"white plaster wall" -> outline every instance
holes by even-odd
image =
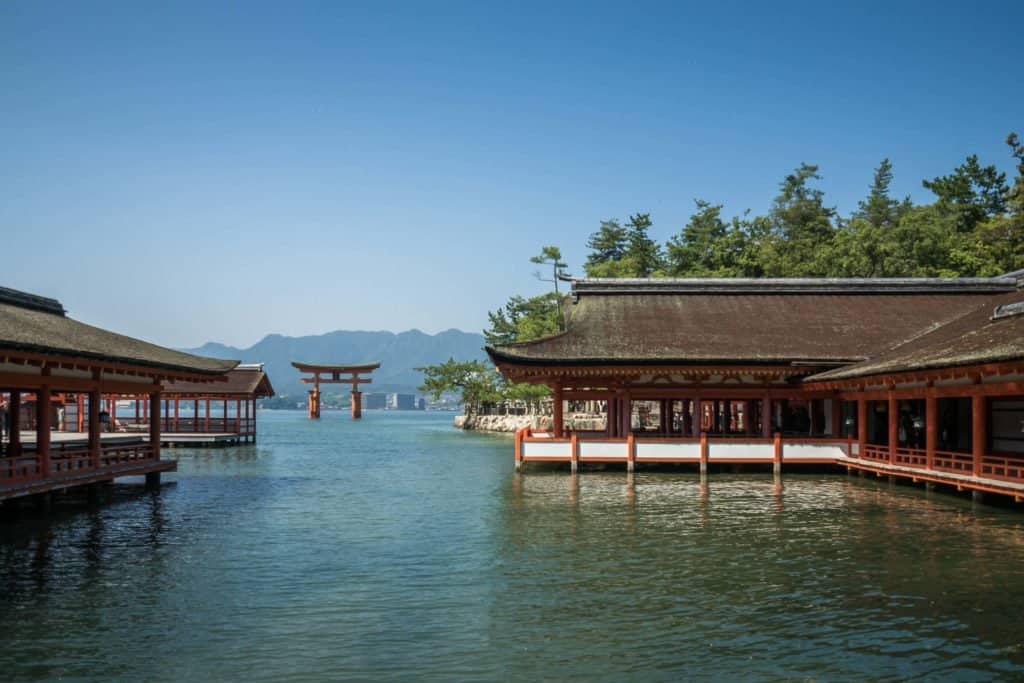
[[[709,461],[718,461],[734,459],[754,459],[770,461],[774,459],[774,445],[770,443],[718,443],[710,442],[709,447]]]
[[[783,441],[783,449],[782,453],[783,461],[797,461],[801,459],[833,459],[845,455],[846,448],[846,444],[788,444]]]
[[[561,457],[567,460],[571,459],[571,443],[554,441],[548,442],[539,442],[525,441],[522,443],[523,451],[523,456],[526,460],[531,457]]]
[[[612,457],[619,458],[626,460],[628,456],[628,450],[626,441],[618,442],[589,442],[581,440],[578,444],[579,450],[579,456],[582,460],[588,457],[598,457],[607,458]]]
[[[643,442],[638,440],[635,444],[637,460],[680,459],[691,459],[697,461],[700,457],[700,443],[687,443]]]

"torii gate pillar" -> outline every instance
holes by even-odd
[[[369,384],[372,380],[368,377],[360,377],[361,374],[367,375],[375,369],[380,367],[380,362],[355,365],[340,365],[312,364],[297,362],[291,364],[303,373],[311,373],[313,377],[302,377],[301,382],[308,384],[313,384],[313,389],[309,391],[308,415],[310,419],[319,419],[321,401],[320,384],[351,384],[351,414],[353,419],[361,419],[361,398],[362,394],[359,389],[359,384]]]

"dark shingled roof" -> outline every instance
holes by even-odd
[[[960,280],[901,279],[883,280],[773,280],[769,279],[717,280],[580,280],[572,282],[575,302],[569,306],[567,331],[541,340],[487,348],[494,361],[518,364],[749,364],[802,362],[843,363],[865,360],[925,334],[972,311],[1000,294],[1015,290],[1015,281],[1005,278],[972,278]]]
[[[173,382],[165,381],[162,386],[165,394],[220,394],[244,396],[252,395],[261,398],[274,396],[275,392],[262,365],[241,365],[229,371],[225,382],[216,382],[212,383],[177,381]]]
[[[990,297],[955,320],[919,337],[866,361],[818,374],[806,379],[807,382],[851,379],[883,374],[1003,362],[1024,359],[1024,291]]]
[[[55,300],[3,288],[0,292],[0,355],[4,349],[50,355],[68,356],[76,359],[105,361],[179,372],[215,375],[224,374],[236,366],[238,361],[213,359],[180,352],[82,323],[65,316],[63,307]]]

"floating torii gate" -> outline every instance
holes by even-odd
[[[352,402],[351,411],[353,419],[361,419],[361,393],[359,389],[359,384],[368,384],[373,381],[368,377],[361,377],[360,374],[368,374],[380,367],[380,362],[375,362],[356,365],[344,365],[312,364],[292,361],[292,365],[302,373],[311,373],[313,377],[302,377],[301,382],[314,385],[309,392],[308,415],[310,419],[320,419],[320,384],[352,384],[351,396]]]

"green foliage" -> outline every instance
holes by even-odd
[[[522,341],[528,341],[560,332],[562,328],[559,307],[559,296],[554,293],[549,293],[527,299],[520,296],[512,296],[503,308],[493,312],[488,312],[490,327],[484,331],[485,342],[490,345],[502,345]]]
[[[995,166],[981,166],[976,155],[969,155],[963,164],[956,168],[951,174],[923,181],[923,186],[933,192],[938,198],[937,205],[956,218],[958,232],[969,233],[985,219],[1003,214],[1007,208],[1007,196],[1010,188],[1006,184],[1006,174],[998,172]]]
[[[730,277],[753,276],[758,274],[758,267],[746,256],[753,252],[755,240],[760,237],[748,218],[734,218],[731,223],[726,223],[721,216],[722,205],[715,205],[697,198],[695,212],[681,232],[670,239],[666,246],[665,271],[668,275],[678,277]]]
[[[833,222],[835,210],[824,205],[824,191],[811,186],[811,182],[819,180],[818,166],[802,163],[794,172],[786,176],[775,199],[769,216],[772,228],[769,247],[765,252],[767,260],[764,264],[766,273],[771,276],[784,277],[819,277],[828,275],[829,265],[827,256],[835,233]]]
[[[445,393],[459,393],[469,415],[475,412],[482,403],[502,400],[503,380],[492,364],[478,360],[458,362],[451,358],[443,364],[417,368],[424,376],[424,381],[419,390],[427,393],[436,401]]]
[[[590,236],[586,246],[592,250],[584,266],[586,274],[590,277],[610,277],[615,278],[660,276],[664,274],[664,256],[660,245],[648,233],[653,224],[649,214],[638,213],[630,217],[630,221],[623,228],[616,219],[603,221],[598,231]]]
[[[598,231],[590,236],[586,245],[591,251],[584,266],[584,270],[589,277],[614,277],[605,273],[606,264],[619,263],[625,257],[628,245],[627,231],[615,220],[602,221]]]

